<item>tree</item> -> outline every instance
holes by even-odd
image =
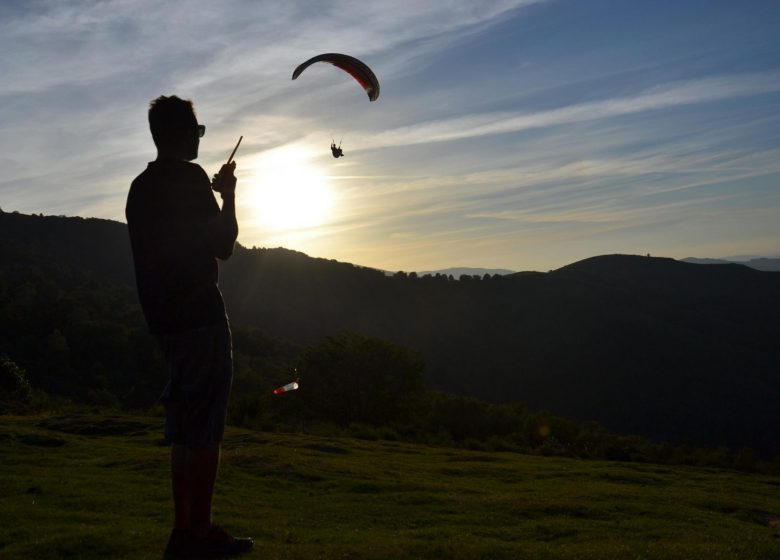
[[[7,413],[19,408],[22,405],[28,403],[31,397],[31,388],[25,372],[5,354],[0,354],[0,413]]]
[[[384,340],[355,333],[348,333],[330,338],[322,343],[304,350],[301,364],[298,369],[307,412],[312,419],[333,422],[343,426],[356,422],[377,426],[407,420],[414,414],[416,403],[422,392],[422,378],[423,362],[419,355],[405,348]]]
[[[741,448],[734,461],[734,469],[750,472],[756,471],[756,461],[754,453],[751,448]]]
[[[480,439],[486,436],[485,430],[486,426],[486,415],[488,404],[473,397],[435,393],[429,393],[429,406],[430,410],[429,419],[429,430],[440,433],[448,433],[455,441],[461,441],[470,438]]]

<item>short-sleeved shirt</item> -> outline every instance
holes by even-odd
[[[150,162],[147,168],[132,183],[127,200],[126,213],[135,267],[136,280],[140,302],[151,332],[158,335],[182,332],[213,324],[225,319],[225,307],[218,286],[218,268],[214,245],[208,233],[208,223],[221,212],[211,189],[208,176],[200,166],[186,161],[169,159]]]

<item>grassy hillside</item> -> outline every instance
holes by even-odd
[[[719,470],[534,457],[516,454],[473,452],[392,442],[377,442],[229,429],[215,507],[216,518],[235,533],[256,537],[256,551],[246,558],[289,559],[381,559],[414,558],[500,559],[535,558],[608,559],[651,558],[764,559],[780,557],[780,479]],[[168,534],[171,515],[167,474],[167,447],[160,445],[160,419],[123,416],[64,415],[31,417],[0,417],[0,559],[114,558],[160,558]]]

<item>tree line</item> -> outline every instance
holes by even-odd
[[[490,451],[507,451],[595,459],[702,465],[777,472],[780,461],[760,461],[748,450],[711,449],[651,442],[643,437],[612,434],[596,423],[577,423],[543,411],[533,411],[521,404],[494,404],[471,397],[426,390],[424,382],[425,360],[419,352],[381,338],[348,331],[305,346],[268,334],[258,328],[233,325],[235,376],[229,423],[264,430],[298,430],[322,434],[411,441]],[[65,402],[137,411],[151,408],[165,382],[165,368],[155,340],[148,333],[133,289],[94,279],[90,273],[51,265],[29,256],[17,255],[0,270],[0,413],[29,413],[55,408]],[[300,384],[300,390],[275,396],[272,389],[296,378]]]

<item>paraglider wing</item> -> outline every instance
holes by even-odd
[[[380,90],[379,82],[371,69],[361,61],[351,56],[337,53],[324,53],[316,56],[300,64],[293,72],[292,79],[294,80],[309,66],[317,62],[327,62],[343,70],[351,75],[364,89],[368,95],[370,101],[374,101],[378,98]]]

